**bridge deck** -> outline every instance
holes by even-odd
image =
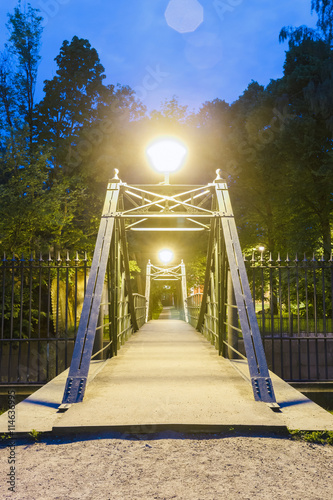
[[[164,429],[175,429],[191,431],[200,430],[218,431],[231,429],[242,429],[282,431],[286,429],[323,430],[333,430],[333,416],[321,408],[272,373],[272,378],[278,402],[282,408],[280,413],[273,412],[266,404],[254,401],[251,387],[249,382],[246,361],[231,362],[218,356],[216,350],[197,332],[190,325],[178,320],[161,319],[149,322],[122,347],[117,357],[103,362],[93,362],[90,371],[90,379],[83,402],[72,406],[66,413],[57,413],[57,407],[61,402],[67,371],[36,392],[17,406],[16,432],[43,431],[53,431],[57,433],[97,431],[152,432]],[[7,415],[0,416],[0,432],[7,432]]]

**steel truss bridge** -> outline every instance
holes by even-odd
[[[215,181],[206,185],[129,185],[118,179],[118,170],[108,185],[77,335],[72,359],[60,409],[65,411],[71,404],[83,401],[96,332],[99,327],[100,310],[103,303],[103,291],[106,274],[111,282],[108,299],[110,333],[113,340],[104,349],[111,345],[112,355],[117,355],[119,335],[127,335],[138,330],[149,318],[150,286],[152,280],[179,280],[181,284],[184,319],[192,324],[199,331],[213,339],[220,355],[224,356],[235,348],[226,341],[227,326],[243,337],[247,361],[255,400],[267,403],[273,408],[278,407],[275,397],[256,317],[226,181],[221,178],[219,169]],[[201,302],[195,305],[187,296],[185,263],[170,268],[160,267],[148,262],[146,276],[146,293],[144,297],[132,293],[127,238],[128,231],[209,231],[204,289]],[[237,315],[237,321],[231,322],[226,309]],[[229,296],[228,291],[228,274],[229,278]]]

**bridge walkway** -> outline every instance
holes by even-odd
[[[231,361],[221,358],[204,337],[188,324],[180,320],[161,319],[148,322],[123,345],[117,357],[104,361],[91,362],[90,379],[83,402],[73,405],[64,414],[58,411],[68,370],[61,374],[17,406],[16,431],[24,433],[35,429],[40,432],[69,433],[108,431],[118,431],[131,433],[142,432],[154,432],[167,429],[190,431],[203,431],[242,430],[283,432],[286,428],[310,430],[333,430],[333,416],[308,399],[276,376],[271,374],[278,402],[281,408],[281,412],[273,412],[264,402],[255,402],[249,379],[247,363],[243,361]],[[5,414],[0,417],[0,432],[6,432],[8,418]]]

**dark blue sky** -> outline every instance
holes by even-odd
[[[252,79],[266,85],[271,80],[282,76],[284,58],[287,45],[278,43],[279,30],[285,25],[298,26],[304,24],[315,27],[316,15],[311,16],[310,0],[172,0],[168,12],[168,19],[182,30],[190,29],[200,22],[203,14],[203,21],[193,32],[179,33],[168,25],[164,14],[171,0],[31,0],[31,5],[40,9],[44,19],[43,45],[41,52],[42,57],[36,94],[36,101],[42,97],[43,80],[53,78],[56,68],[54,60],[64,39],[71,40],[74,35],[88,39],[97,50],[106,73],[108,83],[119,83],[131,86],[149,109],[158,108],[163,100],[176,95],[181,103],[197,109],[205,101],[218,97],[231,103],[243,92]],[[2,0],[0,7],[0,43],[2,47],[7,37],[6,22],[8,11],[12,12],[17,4],[16,0]]]

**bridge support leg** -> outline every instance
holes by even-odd
[[[114,217],[116,212],[119,195],[119,180],[109,183],[108,187],[98,234],[84,301],[77,335],[72,359],[62,401],[62,405],[66,405],[83,401],[90,364],[99,313],[111,243],[115,220]]]
[[[255,400],[275,404],[276,400],[268,368],[251,294],[244,262],[237,231],[227,186],[223,180],[217,179],[215,186],[219,217],[221,222],[224,240],[238,312],[244,343],[249,369],[253,392]],[[221,240],[218,244],[222,244]]]

